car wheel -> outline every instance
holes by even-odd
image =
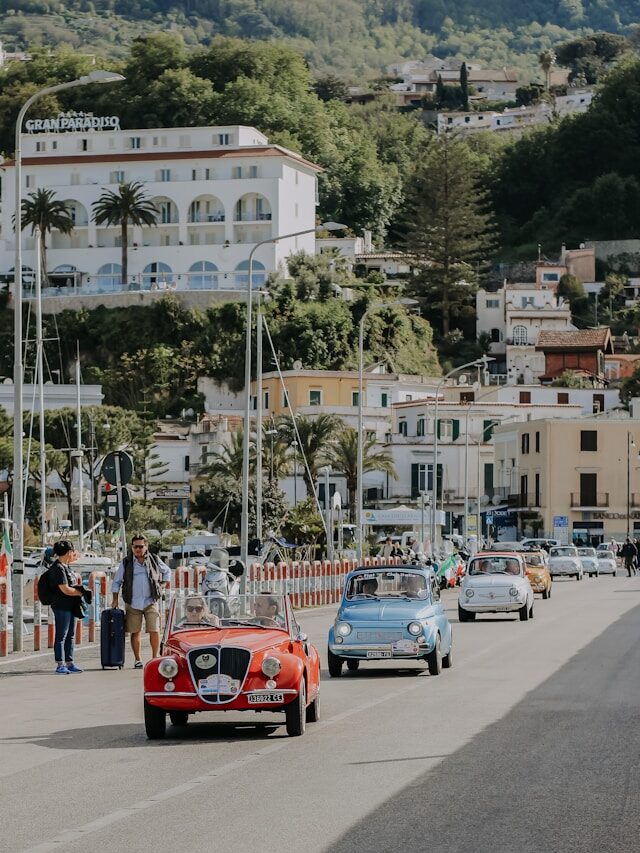
[[[531,607],[529,611],[529,618],[532,619],[534,618],[534,611],[533,600],[532,603]]]
[[[169,717],[172,725],[181,727],[188,725],[188,713],[181,711],[169,711]]]
[[[306,728],[306,691],[304,678],[302,678],[300,684],[299,692],[296,698],[285,707],[286,723],[286,730],[288,735],[293,737],[303,735]]]
[[[359,669],[360,661],[357,659],[348,659],[347,662],[347,666],[348,670],[353,672],[358,670]]]
[[[310,723],[314,723],[320,721],[320,693],[318,689],[315,699],[309,705],[306,710],[306,722]]]
[[[435,646],[432,652],[429,653],[426,658],[430,675],[436,676],[441,674],[443,662],[441,651],[440,635],[438,634],[436,638]]]
[[[453,664],[453,647],[451,643],[450,649],[447,655],[442,658],[442,664],[443,668],[451,668]]]
[[[330,677],[335,678],[340,677],[342,673],[342,669],[343,661],[340,657],[335,655],[328,649],[328,666]]]
[[[550,596],[551,594],[551,590],[550,585],[549,587],[544,589],[542,593],[542,596],[544,600],[546,600],[551,597]]]
[[[527,621],[529,618],[529,610],[527,602],[519,609],[519,615],[520,621]]]
[[[458,604],[458,617],[460,622],[474,621],[476,616],[474,612],[467,611]]]
[[[145,699],[144,706],[145,731],[148,739],[160,739],[164,738],[166,731],[166,712],[159,708],[152,706]]]

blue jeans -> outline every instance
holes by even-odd
[[[75,627],[76,617],[69,611],[53,608],[55,620],[54,656],[57,663],[65,662],[70,664],[73,660]],[[63,655],[63,644],[64,646],[64,658]]]

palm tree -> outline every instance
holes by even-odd
[[[120,225],[121,230],[122,284],[126,285],[128,277],[128,228],[129,224],[136,226],[155,226],[157,222],[158,210],[150,200],[145,196],[142,184],[138,182],[129,182],[120,185],[117,192],[106,189],[93,206],[95,224]]]
[[[22,210],[21,217],[22,229],[30,225],[32,234],[39,228],[41,266],[43,277],[46,281],[47,270],[46,251],[46,237],[52,230],[56,230],[63,234],[70,234],[74,227],[74,222],[67,203],[56,199],[54,191],[41,188],[22,201]]]
[[[538,60],[542,70],[545,74],[545,83],[546,91],[549,92],[550,86],[550,76],[552,67],[555,65],[557,57],[555,52],[551,49],[546,49],[539,54]]]
[[[242,480],[244,434],[243,429],[239,429],[231,434],[230,444],[226,445],[210,454],[209,460],[202,470],[204,474],[228,476],[238,481]],[[251,439],[250,448],[250,468],[255,469],[255,443]]]
[[[356,501],[357,481],[357,451],[358,445],[357,430],[346,426],[340,433],[329,449],[326,457],[326,461],[334,471],[345,475],[351,517],[353,521]],[[396,474],[391,454],[385,450],[377,449],[375,437],[365,436],[363,440],[363,474],[372,471],[379,471],[395,477]]]
[[[306,460],[307,465],[302,465],[303,478],[309,495],[314,493],[316,480],[332,441],[338,432],[343,428],[344,424],[338,416],[330,414],[321,414],[315,417],[300,415],[296,416],[297,436],[292,420],[289,416],[282,418],[280,422],[283,435],[287,444],[291,447],[294,441],[298,441],[298,449]]]
[[[263,423],[263,444],[264,466],[263,471],[268,480],[275,483],[288,477],[291,471],[291,462],[288,445],[283,436],[282,431],[276,430],[274,421]]]

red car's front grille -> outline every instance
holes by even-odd
[[[195,688],[203,701],[213,704],[228,702],[236,698],[239,692],[232,693],[218,692],[207,694],[203,694],[199,687],[200,682],[213,675],[220,675],[227,676],[234,681],[239,682],[240,690],[248,671],[251,659],[251,652],[245,648],[218,646],[196,648],[190,650],[187,655],[187,660]],[[203,669],[196,661],[202,656],[215,656],[216,662],[215,666]]]

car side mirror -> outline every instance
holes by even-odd
[[[305,643],[308,641],[308,637],[306,633],[299,631],[295,638],[297,642]]]

